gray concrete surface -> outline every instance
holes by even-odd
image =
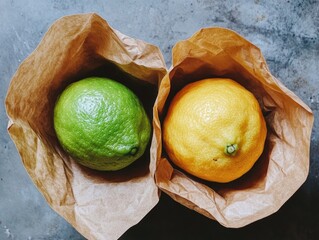
[[[221,1],[199,0],[161,0],[108,0],[81,1],[69,0],[0,0],[0,157],[0,239],[36,240],[45,239],[55,240],[66,239],[80,240],[84,238],[63,219],[51,210],[33,184],[25,171],[14,145],[7,133],[7,118],[3,103],[10,80],[19,65],[35,48],[50,25],[57,19],[65,15],[77,13],[96,12],[108,21],[110,25],[128,35],[141,39],[159,46],[163,53],[168,66],[171,62],[170,57],[172,47],[175,42],[186,38],[202,27],[215,26],[228,27],[238,32],[261,48],[273,74],[300,97],[314,111],[315,121],[311,141],[311,161],[309,177],[306,182],[290,200],[275,214],[241,229],[227,229],[214,222],[179,205],[164,195],[158,205],[138,224],[125,233],[121,239],[268,239],[319,239],[319,129],[319,80],[318,76],[319,62],[319,2],[315,0],[288,0],[284,1],[268,0],[241,0]],[[157,232],[156,236],[150,237]]]

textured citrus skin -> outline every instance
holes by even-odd
[[[200,178],[210,181],[219,182],[229,182],[238,178],[250,170],[263,151],[267,131],[265,122],[258,102],[252,93],[233,80],[215,78],[213,79],[206,79],[189,84],[176,94],[171,103],[163,125],[163,138],[164,146],[170,158],[175,164],[189,173]],[[227,146],[231,146],[228,151],[234,151],[233,153],[227,152]]]
[[[61,94],[56,103],[54,110],[54,127],[58,138],[63,148],[81,164],[90,168],[100,170],[119,170],[129,165],[141,156],[144,152],[150,138],[151,127],[147,116],[141,103],[135,94],[126,87],[118,82],[105,78],[92,77],[78,81],[68,86]]]

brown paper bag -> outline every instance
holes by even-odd
[[[21,156],[24,165],[28,173],[51,207],[69,222],[83,235],[89,239],[116,239],[132,226],[141,220],[157,203],[159,199],[159,191],[155,184],[153,175],[149,170],[150,151],[146,151],[144,156],[125,170],[111,173],[94,171],[80,166],[62,150],[57,140],[53,127],[53,109],[57,96],[70,83],[88,76],[102,76],[109,77],[122,82],[135,91],[142,101],[151,118],[152,108],[157,95],[158,83],[166,73],[165,63],[159,49],[151,45],[124,35],[110,27],[102,18],[95,14],[84,14],[64,17],[53,24],[37,48],[20,66],[14,76],[9,87],[6,100],[6,110],[10,119],[8,130]]]
[[[173,65],[171,69],[161,82],[157,99],[154,108],[154,123],[156,136],[152,146],[156,151],[151,169],[155,172],[156,182],[160,189],[165,192],[178,202],[218,222],[227,227],[241,227],[271,214],[278,210],[284,203],[301,185],[308,175],[310,138],[313,121],[313,116],[310,109],[278,80],[272,76],[262,55],[258,48],[234,32],[226,29],[218,28],[208,28],[199,31],[189,39],[177,43],[173,49]],[[264,152],[251,171],[239,179],[227,184],[220,184],[203,181],[191,176],[179,169],[170,162],[161,144],[161,126],[172,97],[188,83],[210,77],[223,77],[235,80],[252,92],[258,100],[261,106],[267,123],[268,133]]]

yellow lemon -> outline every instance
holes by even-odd
[[[266,124],[259,104],[252,93],[236,82],[230,79],[213,78],[197,81],[189,84],[176,94],[170,105],[163,124],[163,140],[164,146],[169,157],[178,167],[195,176],[205,180],[217,182],[229,182],[238,178],[250,170],[263,152],[265,140],[267,132]]]

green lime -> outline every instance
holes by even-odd
[[[98,170],[107,170],[112,171],[121,169],[129,165],[142,156],[150,140],[151,128],[149,120],[143,106],[136,95],[132,91],[122,84],[111,79],[94,77],[90,77],[71,84],[62,92],[57,101],[54,110],[54,126],[58,139],[64,150],[77,160],[81,164],[90,168]]]

